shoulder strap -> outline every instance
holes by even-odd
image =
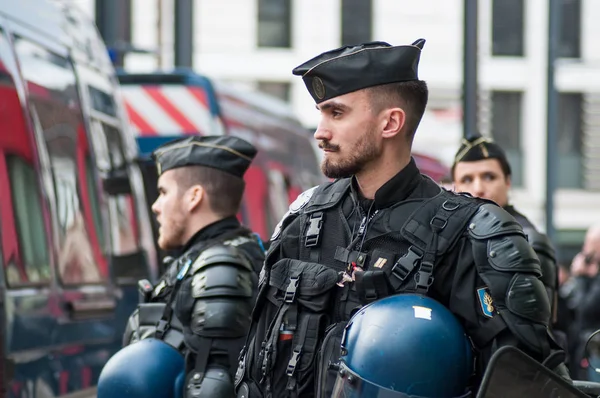
[[[436,260],[441,257],[453,247],[466,229],[466,224],[470,218],[477,210],[479,203],[462,196],[442,190],[439,194],[426,201],[411,214],[402,227],[401,234],[411,245],[406,254],[395,263],[390,272],[390,282],[396,291],[403,285],[413,270],[417,269],[414,284],[410,283],[406,288],[425,295],[433,282],[433,272]]]
[[[350,186],[351,179],[346,178],[319,186],[300,214],[300,224],[303,229],[300,234],[301,240],[299,243],[301,254],[305,249],[308,256],[302,256],[302,258],[308,258],[312,262],[319,263],[321,252],[320,247],[322,226],[325,220],[325,211],[337,205],[342,199]]]
[[[340,179],[320,185],[315,191],[307,204],[304,208],[304,212],[310,212],[318,210],[323,210],[331,207],[337,204],[342,198],[345,192],[350,188],[351,182],[351,178],[343,178],[345,179]]]

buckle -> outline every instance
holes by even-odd
[[[158,339],[162,339],[170,327],[169,323],[165,320],[164,319],[160,319],[158,323],[156,328],[155,337]]]
[[[299,358],[301,354],[301,346],[295,348],[289,361],[287,366],[286,373],[287,377],[292,377],[295,371]]]
[[[322,228],[323,212],[318,212],[311,215],[305,241],[305,247],[313,247],[317,245],[319,241],[321,226]]]
[[[434,280],[432,275],[433,269],[433,264],[427,262],[423,262],[420,267],[419,271],[415,276],[415,281],[418,288],[429,288]]]
[[[291,277],[290,278],[290,282],[286,290],[284,297],[284,301],[289,304],[293,302],[294,301],[297,290],[298,284],[299,286],[299,276],[293,276]]]
[[[418,253],[414,247],[410,246],[407,253],[398,260],[393,266],[391,271],[391,275],[403,282],[416,266],[418,262],[422,257],[422,254]]]

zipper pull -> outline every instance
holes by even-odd
[[[364,216],[359,227],[358,234],[358,236],[362,236],[364,234],[367,224],[368,218],[365,216]]]

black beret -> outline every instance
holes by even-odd
[[[293,69],[293,74],[302,76],[308,90],[317,104],[335,97],[369,87],[391,83],[418,80],[418,67],[421,51],[425,43],[425,39],[419,39],[411,45],[393,46],[385,42],[373,42],[352,46],[346,46],[323,53],[300,65]]]
[[[511,175],[511,169],[504,150],[498,144],[494,143],[492,139],[478,136],[468,139],[464,139],[455,156],[454,165],[460,162],[471,162],[489,159],[497,159],[507,175]]]
[[[191,136],[166,143],[155,150],[152,156],[156,163],[159,176],[167,170],[181,167],[198,165],[215,168],[236,176],[242,178],[256,154],[256,148],[245,140],[232,136]]]

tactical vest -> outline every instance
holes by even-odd
[[[306,203],[290,207],[300,228],[300,236],[293,236],[284,228],[280,238],[272,243],[265,264],[265,274],[253,316],[252,340],[243,351],[237,378],[239,389],[238,396],[254,397],[326,397],[331,391],[336,374],[341,338],[346,324],[355,311],[365,304],[389,295],[404,292],[427,294],[432,283],[434,268],[455,245],[467,230],[466,225],[481,204],[471,199],[440,189],[438,194],[431,198],[410,197],[390,207],[360,215],[358,226],[353,228],[344,215],[343,208],[351,199],[349,178],[318,187]],[[277,259],[280,247],[297,247],[297,259]],[[340,288],[341,276],[350,266],[361,271],[355,272],[355,282],[344,283]],[[425,184],[435,184],[432,180]],[[240,384],[243,377],[246,383]]]
[[[167,272],[171,274],[172,283],[166,283],[164,288],[165,292],[159,292],[156,297],[150,297],[148,302],[142,302],[130,318],[124,336],[124,346],[146,338],[156,338],[164,341],[182,353],[186,351],[184,340],[183,326],[179,320],[174,314],[175,299],[182,281],[186,278],[191,265],[201,253],[209,248],[217,245],[234,246],[238,247],[243,255],[247,257],[249,261],[254,262],[252,255],[244,249],[243,244],[250,241],[254,242],[258,239],[251,231],[244,227],[239,227],[212,239],[198,242],[193,245],[172,264]],[[178,272],[173,272],[172,266]],[[263,243],[258,240],[259,245]]]

